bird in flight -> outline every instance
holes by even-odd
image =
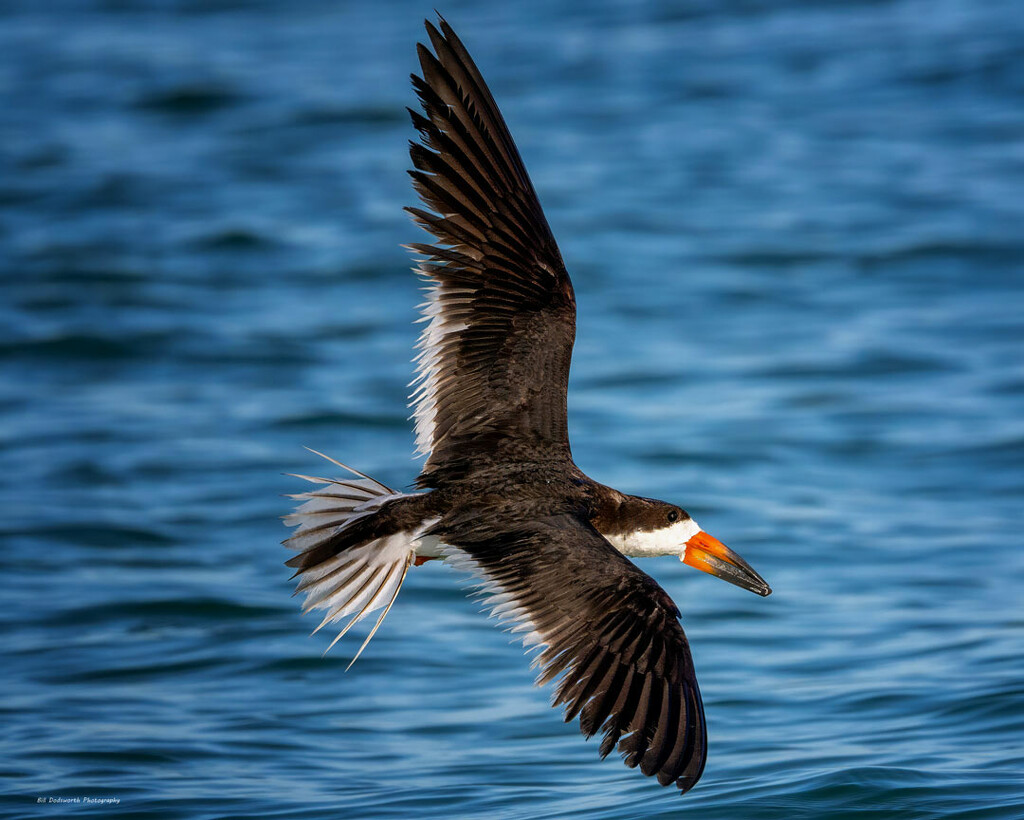
[[[687,792],[702,776],[707,748],[705,716],[688,643],[678,620],[679,610],[664,589],[628,558],[673,555],[687,564],[766,597],[772,590],[738,554],[702,530],[684,509],[668,502],[626,494],[589,478],[573,462],[567,432],[567,385],[576,327],[573,286],[520,155],[492,95],[462,42],[443,18],[425,25],[432,49],[417,45],[422,76],[411,75],[423,112],[409,110],[420,142],[410,142],[411,178],[423,205],[406,209],[436,241],[411,245],[427,285],[412,398],[418,453],[427,456],[413,493],[399,492],[330,458],[349,477],[298,476],[318,486],[294,497],[303,502],[285,521],[296,528],[285,544],[298,551],[286,564],[294,568],[305,609],[325,610],[319,629],[351,616],[332,644],[369,613],[383,610],[356,657],[372,638],[395,600],[410,567],[438,558],[473,571],[493,611],[534,651],[539,685],[558,679],[553,700],[588,738],[602,731],[601,757],[617,748],[627,765]]]

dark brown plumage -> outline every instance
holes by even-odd
[[[327,609],[322,626],[354,613],[342,633],[372,610],[393,602],[409,567],[438,556],[463,564],[480,577],[497,615],[512,622],[527,646],[539,646],[540,684],[558,679],[554,700],[588,737],[601,732],[600,756],[618,749],[626,764],[686,792],[700,779],[707,753],[705,718],[690,651],[671,597],[624,555],[672,555],[761,595],[771,593],[766,583],[740,557],[701,530],[684,510],[665,502],[625,494],[590,479],[573,463],[567,432],[566,397],[575,326],[575,300],[570,279],[512,137],[476,65],[445,20],[425,24],[433,50],[418,45],[422,77],[411,77],[424,113],[409,110],[422,142],[410,142],[413,184],[426,207],[407,209],[437,243],[411,245],[429,284],[414,400],[418,451],[428,456],[416,483],[424,492],[401,495],[360,473],[355,480],[305,478],[323,487],[298,496],[306,501],[287,521],[300,527],[286,543],[300,551],[290,560],[309,608]]]
[[[512,487],[500,504],[456,504],[432,531],[440,540],[464,550],[491,584],[518,603],[546,648],[540,656],[541,683],[563,674],[555,698],[588,737],[603,729],[602,757],[618,746],[627,764],[686,790],[699,779],[707,752],[703,709],[687,641],[677,619],[678,609],[660,586],[607,543],[588,519],[607,506],[605,489],[584,476],[572,462],[567,433],[566,396],[575,325],[575,301],[571,282],[516,146],[478,69],[452,29],[442,18],[439,31],[428,21],[426,26],[436,57],[424,46],[417,47],[423,76],[411,78],[426,116],[410,112],[424,144],[410,143],[414,185],[430,211],[408,209],[439,244],[410,246],[427,257],[420,270],[437,284],[445,315],[466,325],[445,338],[437,371],[436,418],[429,444],[430,454],[417,484],[442,491],[459,482],[458,496],[486,497],[509,479],[507,467],[514,464]]]

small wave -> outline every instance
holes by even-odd
[[[397,414],[336,412],[325,411],[300,414],[283,418],[276,421],[274,427],[290,429],[297,428],[342,427],[351,426],[369,428],[391,428],[404,429],[409,425],[405,416]]]
[[[70,523],[47,525],[26,529],[3,531],[4,537],[18,537],[90,547],[114,548],[163,547],[174,543],[174,539],[153,530],[124,526]]]
[[[284,609],[238,603],[220,598],[175,598],[162,600],[138,600],[130,599],[67,609],[53,615],[50,620],[55,624],[71,622],[81,625],[89,625],[115,621],[141,621],[149,625],[203,621],[216,622],[246,620],[267,617],[277,617]]]
[[[825,361],[788,362],[763,368],[757,371],[757,375],[770,378],[797,378],[811,380],[823,379],[850,378],[954,372],[958,368],[948,360],[934,356],[915,355],[908,353],[884,350],[865,352],[846,362],[839,362],[832,359]]]
[[[50,338],[22,340],[0,344],[0,360],[33,359],[44,359],[82,361],[103,361],[149,359],[153,350],[174,339],[171,334],[151,333],[139,334],[122,339],[94,334],[73,333]]]
[[[404,124],[406,120],[405,112],[398,106],[369,106],[347,107],[318,106],[303,109],[295,113],[292,123],[296,125],[323,125],[332,126],[357,123],[370,124]]]
[[[193,245],[200,250],[239,252],[263,250],[277,246],[278,242],[264,234],[245,228],[229,228],[200,237]]]
[[[180,116],[197,116],[209,114],[232,107],[242,102],[245,98],[229,88],[214,84],[184,84],[145,95],[136,101],[136,108]]]

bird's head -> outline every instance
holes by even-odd
[[[677,555],[686,564],[762,596],[770,595],[772,590],[760,575],[738,554],[704,531],[688,513],[678,506],[658,500],[626,495],[614,491],[614,496],[605,497],[599,505],[592,522],[601,534],[624,555],[635,557]]]

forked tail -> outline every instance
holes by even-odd
[[[372,520],[387,502],[407,496],[321,453],[310,450],[358,477],[338,479],[291,474],[295,477],[320,485],[317,489],[289,496],[304,501],[294,512],[284,517],[284,524],[298,528],[283,544],[299,552],[285,564],[297,569],[292,578],[299,578],[295,594],[306,593],[302,613],[312,610],[327,610],[315,632],[352,614],[351,619],[331,642],[324,654],[359,621],[383,606],[383,611],[348,667],[354,663],[380,626],[395,600],[415,556],[415,542],[405,531],[374,536]]]

